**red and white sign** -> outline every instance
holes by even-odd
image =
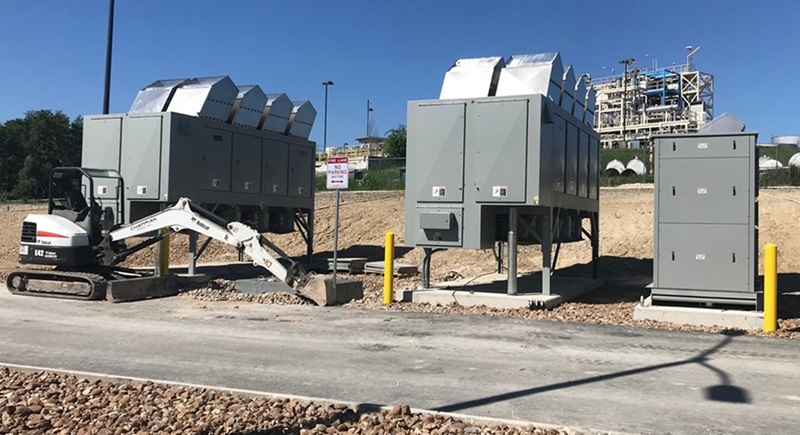
[[[347,189],[349,185],[349,157],[329,157],[326,161],[327,172],[326,187],[328,189]]]

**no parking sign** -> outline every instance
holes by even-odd
[[[347,189],[349,185],[349,158],[345,156],[346,157],[329,157],[326,161],[327,172],[326,187],[328,189]]]

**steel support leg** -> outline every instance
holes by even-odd
[[[497,273],[500,274],[503,272],[503,241],[498,241],[497,244],[497,253],[496,257],[497,265]]]
[[[307,260],[309,265],[313,265],[314,241],[314,209],[308,210],[306,226],[307,224],[307,238],[308,236],[307,245]]]
[[[196,255],[197,249],[198,233],[191,231],[189,233],[188,264],[188,275],[193,277],[196,273]]]
[[[509,211],[508,251],[508,280],[507,295],[517,295],[517,231],[518,211],[516,207],[511,207]]]
[[[590,217],[591,226],[591,230],[592,238],[591,236],[592,248],[592,273],[593,279],[598,279],[599,277],[599,213],[591,213],[591,219]]]
[[[553,228],[552,224],[553,220],[553,209],[549,209],[548,213],[544,217],[544,222],[543,227],[544,233],[542,236],[542,275],[542,295],[551,295],[551,271],[552,257],[551,259],[553,240]]]
[[[433,252],[433,248],[423,248],[424,254],[422,265],[422,287],[425,289],[430,288],[431,259]]]

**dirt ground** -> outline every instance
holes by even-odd
[[[651,282],[653,247],[653,191],[651,185],[603,189],[601,193],[600,232],[601,273],[606,282],[604,287],[578,300],[576,304],[614,305],[616,314],[598,314],[598,318],[612,318],[598,323],[627,323],[622,319],[612,320],[619,316],[630,318],[630,307],[647,293],[645,286]],[[342,192],[341,199],[339,245],[340,257],[367,257],[373,260],[382,260],[385,233],[390,230],[396,234],[398,262],[421,265],[422,250],[403,247],[404,199],[401,192]],[[800,188],[761,189],[759,201],[759,257],[763,258],[763,244],[776,243],[779,248],[779,262],[780,282],[785,292],[798,291],[800,286],[800,225],[792,219],[800,210]],[[494,271],[496,264],[491,250],[451,250],[435,254],[432,266],[433,282],[460,277],[469,278]],[[17,267],[17,252],[21,223],[27,213],[45,213],[41,205],[1,205],[0,210],[0,273]],[[327,258],[331,256],[333,240],[333,195],[321,192],[317,195],[315,226],[315,258]],[[585,271],[591,250],[588,241],[562,245],[558,268],[568,268],[579,273]],[[519,273],[541,270],[541,254],[538,246],[524,246],[519,250]],[[306,251],[299,233],[284,235],[271,235],[270,239],[292,256],[302,256]],[[200,262],[234,261],[238,258],[235,250],[217,242],[212,242]],[[173,236],[170,254],[171,264],[185,264],[188,240],[184,235]],[[783,329],[800,330],[800,311],[792,300],[788,307],[781,307],[781,317],[790,320]],[[140,253],[125,263],[130,266],[145,266],[153,263],[153,248]],[[365,280],[366,299],[377,297],[380,281],[368,276]],[[398,287],[417,285],[418,278],[399,280]],[[574,305],[553,312],[575,309]],[[763,264],[759,260],[759,273],[763,272]]]

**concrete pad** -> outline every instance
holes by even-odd
[[[265,293],[279,293],[279,292],[295,294],[296,293],[294,289],[284,282],[275,279],[253,278],[247,279],[239,279],[234,282],[234,289],[246,294],[259,295]]]
[[[184,273],[174,274],[176,284],[180,285],[193,284],[200,284],[208,282],[210,278],[207,274],[199,273],[192,274]]]
[[[396,262],[393,264],[393,270],[394,276],[398,276],[398,277],[414,275],[418,273],[418,266]],[[364,271],[368,273],[384,275],[385,270],[385,261],[374,261],[366,263]]]
[[[337,304],[343,304],[358,299],[363,299],[364,295],[363,282],[359,280],[337,280],[335,291],[335,300]]]
[[[425,303],[446,305],[454,302],[460,305],[471,306],[483,305],[495,308],[539,308],[550,309],[597,288],[602,285],[603,281],[586,278],[551,276],[551,295],[542,295],[542,274],[529,275],[518,277],[518,294],[513,296],[507,294],[507,276],[503,274],[490,274],[482,277],[435,284],[429,289],[419,289],[411,292],[411,300],[416,303]],[[399,291],[395,298],[408,298],[408,291]]]
[[[636,305],[633,310],[632,316],[634,320],[648,320],[700,326],[716,326],[728,328],[756,330],[763,329],[763,312],[688,307],[666,306],[653,306],[650,298],[646,298],[642,303]]]
[[[153,276],[152,277],[132,278],[110,281],[107,288],[106,299],[112,302],[125,302],[178,295],[178,291],[172,276]]]

